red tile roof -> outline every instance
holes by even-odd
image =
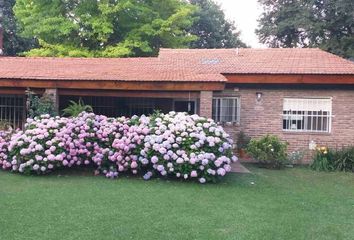
[[[103,80],[126,81],[143,81],[204,82],[224,82],[228,80],[221,74],[316,74],[329,74],[354,75],[354,63],[318,49],[204,49],[200,50],[190,49],[161,49],[159,57],[155,58],[32,58],[10,57],[0,57],[0,79],[25,79],[72,80]]]
[[[163,62],[168,62],[178,68],[184,68],[188,67],[195,72],[225,73],[234,74],[354,74],[354,63],[316,48],[284,48],[254,49],[247,48],[243,49],[161,49],[159,57]]]
[[[0,57],[0,78],[5,79],[43,79],[52,80],[105,80],[128,81],[187,81],[206,82],[210,81],[217,82],[222,82],[227,81],[225,77],[218,73],[202,72],[198,73],[184,69],[178,69],[168,64],[163,63],[157,58],[33,58],[11,57]]]

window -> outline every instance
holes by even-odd
[[[283,131],[304,132],[331,132],[332,112],[332,98],[285,98],[283,104]]]
[[[212,116],[215,121],[225,123],[225,122],[238,123],[240,119],[240,99],[236,97],[221,97],[219,98],[213,98],[212,111]]]
[[[23,123],[23,121],[25,118],[25,102],[24,96],[16,95],[1,95],[0,98],[0,122],[3,123],[8,124],[14,128],[21,128]]]
[[[129,109],[129,115],[131,116],[136,115],[140,116],[141,115],[148,115],[153,113],[156,108],[155,105],[155,100],[151,98],[130,98],[127,100],[127,104]]]

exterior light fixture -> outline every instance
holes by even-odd
[[[261,101],[263,94],[262,92],[256,92],[256,99],[257,101]]]

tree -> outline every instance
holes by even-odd
[[[190,44],[190,48],[225,48],[246,47],[246,44],[241,41],[239,37],[240,32],[236,31],[236,28],[233,22],[226,20],[225,15],[223,11],[220,6],[211,0],[190,0],[190,3],[198,7],[198,11],[196,11],[195,16],[197,19],[192,26],[190,33],[194,35],[198,36],[198,39]]]
[[[19,29],[14,16],[13,10],[12,10],[16,0],[0,0],[0,15],[3,15],[0,18],[0,29],[2,26],[4,37],[4,55],[8,55],[13,56],[19,53],[27,50],[36,45],[35,39],[29,39],[19,36]]]
[[[14,9],[16,16],[23,27],[22,35],[26,37],[35,37],[39,40],[40,48],[34,49],[26,53],[27,55],[46,56],[120,57],[129,56],[148,56],[157,54],[159,47],[179,48],[188,46],[196,37],[188,33],[187,29],[191,27],[195,8],[186,2],[179,0],[122,0],[118,1],[108,0],[32,0],[30,4],[28,0],[17,0]]]
[[[264,7],[264,12],[259,20],[260,27],[256,31],[261,42],[266,44],[271,47],[319,47],[325,50],[347,58],[354,58],[354,2],[351,0],[295,0],[258,0]]]

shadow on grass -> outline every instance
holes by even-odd
[[[225,186],[245,185],[249,186],[254,180],[257,176],[253,173],[229,173],[225,176],[220,178],[215,182],[210,182],[203,184],[199,183],[197,178],[185,180],[181,178],[171,177],[154,176],[149,180],[143,180],[143,174],[133,174],[129,172],[120,173],[118,177],[113,179],[106,178],[103,174],[95,175],[94,172],[96,168],[93,166],[77,166],[69,168],[62,168],[56,169],[50,173],[42,174],[23,174],[7,172],[5,173],[11,174],[25,178],[45,179],[46,178],[53,179],[58,178],[62,179],[71,178],[77,178],[84,177],[85,179],[90,178],[95,179],[101,179],[109,181],[115,181],[126,180],[146,182],[156,183],[177,184],[187,185],[194,186],[192,185],[207,186],[216,186],[214,187],[222,186],[227,187]],[[246,164],[253,169],[257,168],[255,164]]]

